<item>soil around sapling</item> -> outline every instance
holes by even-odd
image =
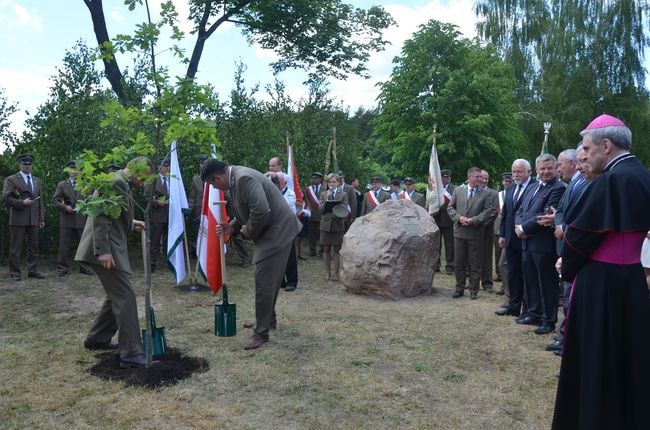
[[[209,368],[209,362],[203,358],[186,356],[176,349],[170,348],[164,355],[154,356],[154,360],[158,360],[160,364],[147,368],[132,368],[124,369],[120,368],[120,357],[118,352],[106,352],[98,355],[99,362],[89,368],[88,372],[92,375],[104,380],[119,381],[128,386],[156,389],[174,385],[183,380],[189,378],[192,374],[206,372]]]

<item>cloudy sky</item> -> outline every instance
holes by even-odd
[[[95,42],[90,15],[82,0],[0,0],[0,87],[4,88],[9,101],[18,103],[20,112],[12,116],[13,130],[22,131],[27,110],[32,116],[40,104],[46,102],[51,77],[61,63],[66,50],[72,48],[80,38],[92,47]],[[473,38],[475,21],[471,0],[347,0],[355,6],[365,8],[380,3],[398,23],[384,34],[391,44],[385,51],[372,55],[368,64],[370,79],[352,77],[344,81],[331,81],[330,88],[335,97],[353,110],[360,106],[369,107],[374,106],[377,93],[376,83],[387,80],[391,71],[393,58],[399,54],[403,43],[420,25],[432,19],[456,24],[466,36]],[[262,88],[274,80],[268,64],[273,58],[273,53],[247,44],[236,27],[227,25],[214,34],[207,42],[197,77],[199,81],[213,83],[222,98],[226,98],[232,88],[236,62],[240,60],[249,67],[245,76],[247,87],[258,83]],[[130,13],[121,0],[104,0],[104,7],[109,35],[131,34],[135,24],[147,20],[143,7]],[[287,71],[277,76],[284,82],[290,94],[298,97],[304,95],[305,89],[301,84],[307,75],[299,71]],[[178,62],[162,52],[158,57],[158,62],[171,67]],[[181,19],[187,16],[187,6],[185,0],[175,0]],[[191,53],[193,39],[190,35],[185,46],[187,55]],[[157,11],[160,0],[150,0],[151,8]],[[172,69],[172,73],[183,75],[184,68]],[[190,26],[186,21],[180,25],[189,33]],[[119,62],[122,68],[129,64],[123,59]],[[158,50],[165,49],[162,43]],[[102,70],[100,62],[97,67]]]

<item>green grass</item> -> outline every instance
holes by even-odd
[[[210,362],[210,369],[170,387],[152,391],[139,388],[127,388],[118,382],[98,380],[86,371],[98,359],[81,344],[104,296],[97,278],[79,275],[57,278],[53,267],[43,267],[49,278],[12,283],[4,273],[0,278],[0,418],[3,428],[297,428],[301,429],[344,428],[487,429],[548,428],[551,421],[559,360],[542,349],[551,337],[533,335],[531,328],[514,324],[512,319],[493,315],[504,297],[481,293],[479,300],[452,299],[453,277],[436,273],[433,295],[395,301],[346,294],[341,283],[323,282],[322,262],[316,258],[300,261],[300,281],[296,292],[281,292],[278,301],[278,330],[272,331],[270,344],[255,352],[241,349],[251,333],[241,325],[254,319],[252,270],[229,265],[229,295],[238,308],[238,335],[225,339],[214,336],[214,305],[218,299],[210,293],[183,293],[174,288],[170,273],[155,273],[153,299],[159,326],[165,326],[168,344],[191,356],[203,357]],[[140,298],[144,289],[140,270],[132,279]],[[143,299],[138,300],[142,325]],[[229,263],[236,263],[237,257],[229,255]]]

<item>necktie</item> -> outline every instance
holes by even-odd
[[[575,182],[573,187],[570,189],[569,194],[569,199],[571,199],[575,189],[581,185],[584,180],[585,179],[581,177]]]
[[[163,177],[163,185],[165,193],[165,194],[169,194],[169,192],[167,182],[167,178],[165,177]]]
[[[334,189],[332,194],[332,198],[335,199],[336,195],[336,189]]]
[[[379,197],[378,196],[379,191],[378,190],[374,191],[374,193],[375,197]]]
[[[27,175],[27,185],[30,192],[31,193],[33,194],[33,188],[31,180],[31,175]]]
[[[474,188],[470,188],[469,199],[470,200],[472,200],[474,196],[474,190],[475,190]]]
[[[543,189],[545,185],[542,183],[540,183],[536,191],[535,192],[534,196],[538,194],[538,192],[542,190]]]
[[[518,184],[515,191],[514,198],[514,202],[516,203],[519,199],[520,196],[523,189],[522,185],[520,184]]]

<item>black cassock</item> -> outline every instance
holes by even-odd
[[[650,302],[643,268],[640,263],[641,245],[650,226],[650,175],[642,164],[630,153],[613,160],[585,192],[578,204],[565,216],[568,225],[562,257],[562,279],[574,282],[565,331],[564,347],[553,421],[553,429],[650,429]]]

